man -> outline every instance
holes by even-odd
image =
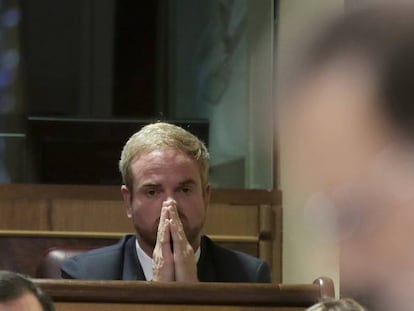
[[[237,252],[221,248],[201,233],[205,220],[210,194],[210,187],[208,183],[208,151],[202,142],[192,134],[181,128],[167,123],[155,123],[146,126],[132,136],[123,148],[119,165],[124,184],[121,191],[126,208],[127,215],[132,221],[137,235],[128,235],[115,245],[87,252],[66,261],[62,266],[62,276],[66,278],[93,279],[110,279],[197,282],[270,282],[270,273],[268,265],[259,259]]]
[[[20,274],[8,271],[0,271],[0,311],[54,311],[54,307],[50,299],[45,295],[41,289],[34,285],[31,281]]]
[[[341,15],[315,39],[302,60],[302,72],[298,72],[279,111],[280,138],[285,154],[284,167],[291,172],[290,178],[295,181],[294,188],[311,194],[304,209],[304,213],[314,231],[319,230],[319,237],[327,238],[327,242],[337,241],[340,251],[341,295],[357,298],[371,310],[413,310],[412,297],[414,290],[414,245],[411,240],[414,233],[414,74],[414,7],[412,1],[379,1]]]

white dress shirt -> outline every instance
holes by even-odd
[[[138,239],[136,239],[136,249],[138,257],[139,260],[146,279],[148,281],[152,280],[153,276],[153,272],[152,268],[153,264],[153,259],[145,253],[142,249],[139,244]],[[201,253],[200,246],[195,253],[195,255],[194,253],[196,263],[198,263]]]

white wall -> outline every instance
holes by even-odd
[[[318,238],[312,234],[312,228],[304,223],[303,211],[304,203],[307,197],[307,193],[299,193],[290,180],[291,173],[284,166],[283,145],[279,145],[279,186],[283,195],[283,283],[307,283],[320,276],[327,276],[332,278],[335,283],[336,296],[339,292],[339,266],[337,250],[334,245]],[[294,43],[300,38],[305,40],[307,32],[317,29],[321,19],[333,10],[344,11],[344,0],[279,0],[279,19],[277,27],[276,72],[276,81],[280,80],[286,72],[285,65],[296,55],[298,50]]]

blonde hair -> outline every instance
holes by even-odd
[[[178,126],[163,122],[157,122],[145,126],[140,130],[131,136],[124,146],[121,155],[119,163],[119,169],[124,183],[131,191],[133,183],[131,171],[131,163],[134,157],[157,150],[172,149],[178,150],[184,153],[197,162],[199,167],[203,187],[208,184],[209,157],[209,153],[203,142],[189,132]]]
[[[342,299],[326,299],[306,309],[306,311],[365,311],[365,309],[358,303],[354,300],[350,298],[344,298]]]

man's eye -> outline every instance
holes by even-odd
[[[155,190],[148,190],[147,192],[147,196],[152,197],[156,195],[157,193],[157,191]]]
[[[190,193],[191,191],[191,189],[186,187],[185,187],[180,190],[184,193]]]

